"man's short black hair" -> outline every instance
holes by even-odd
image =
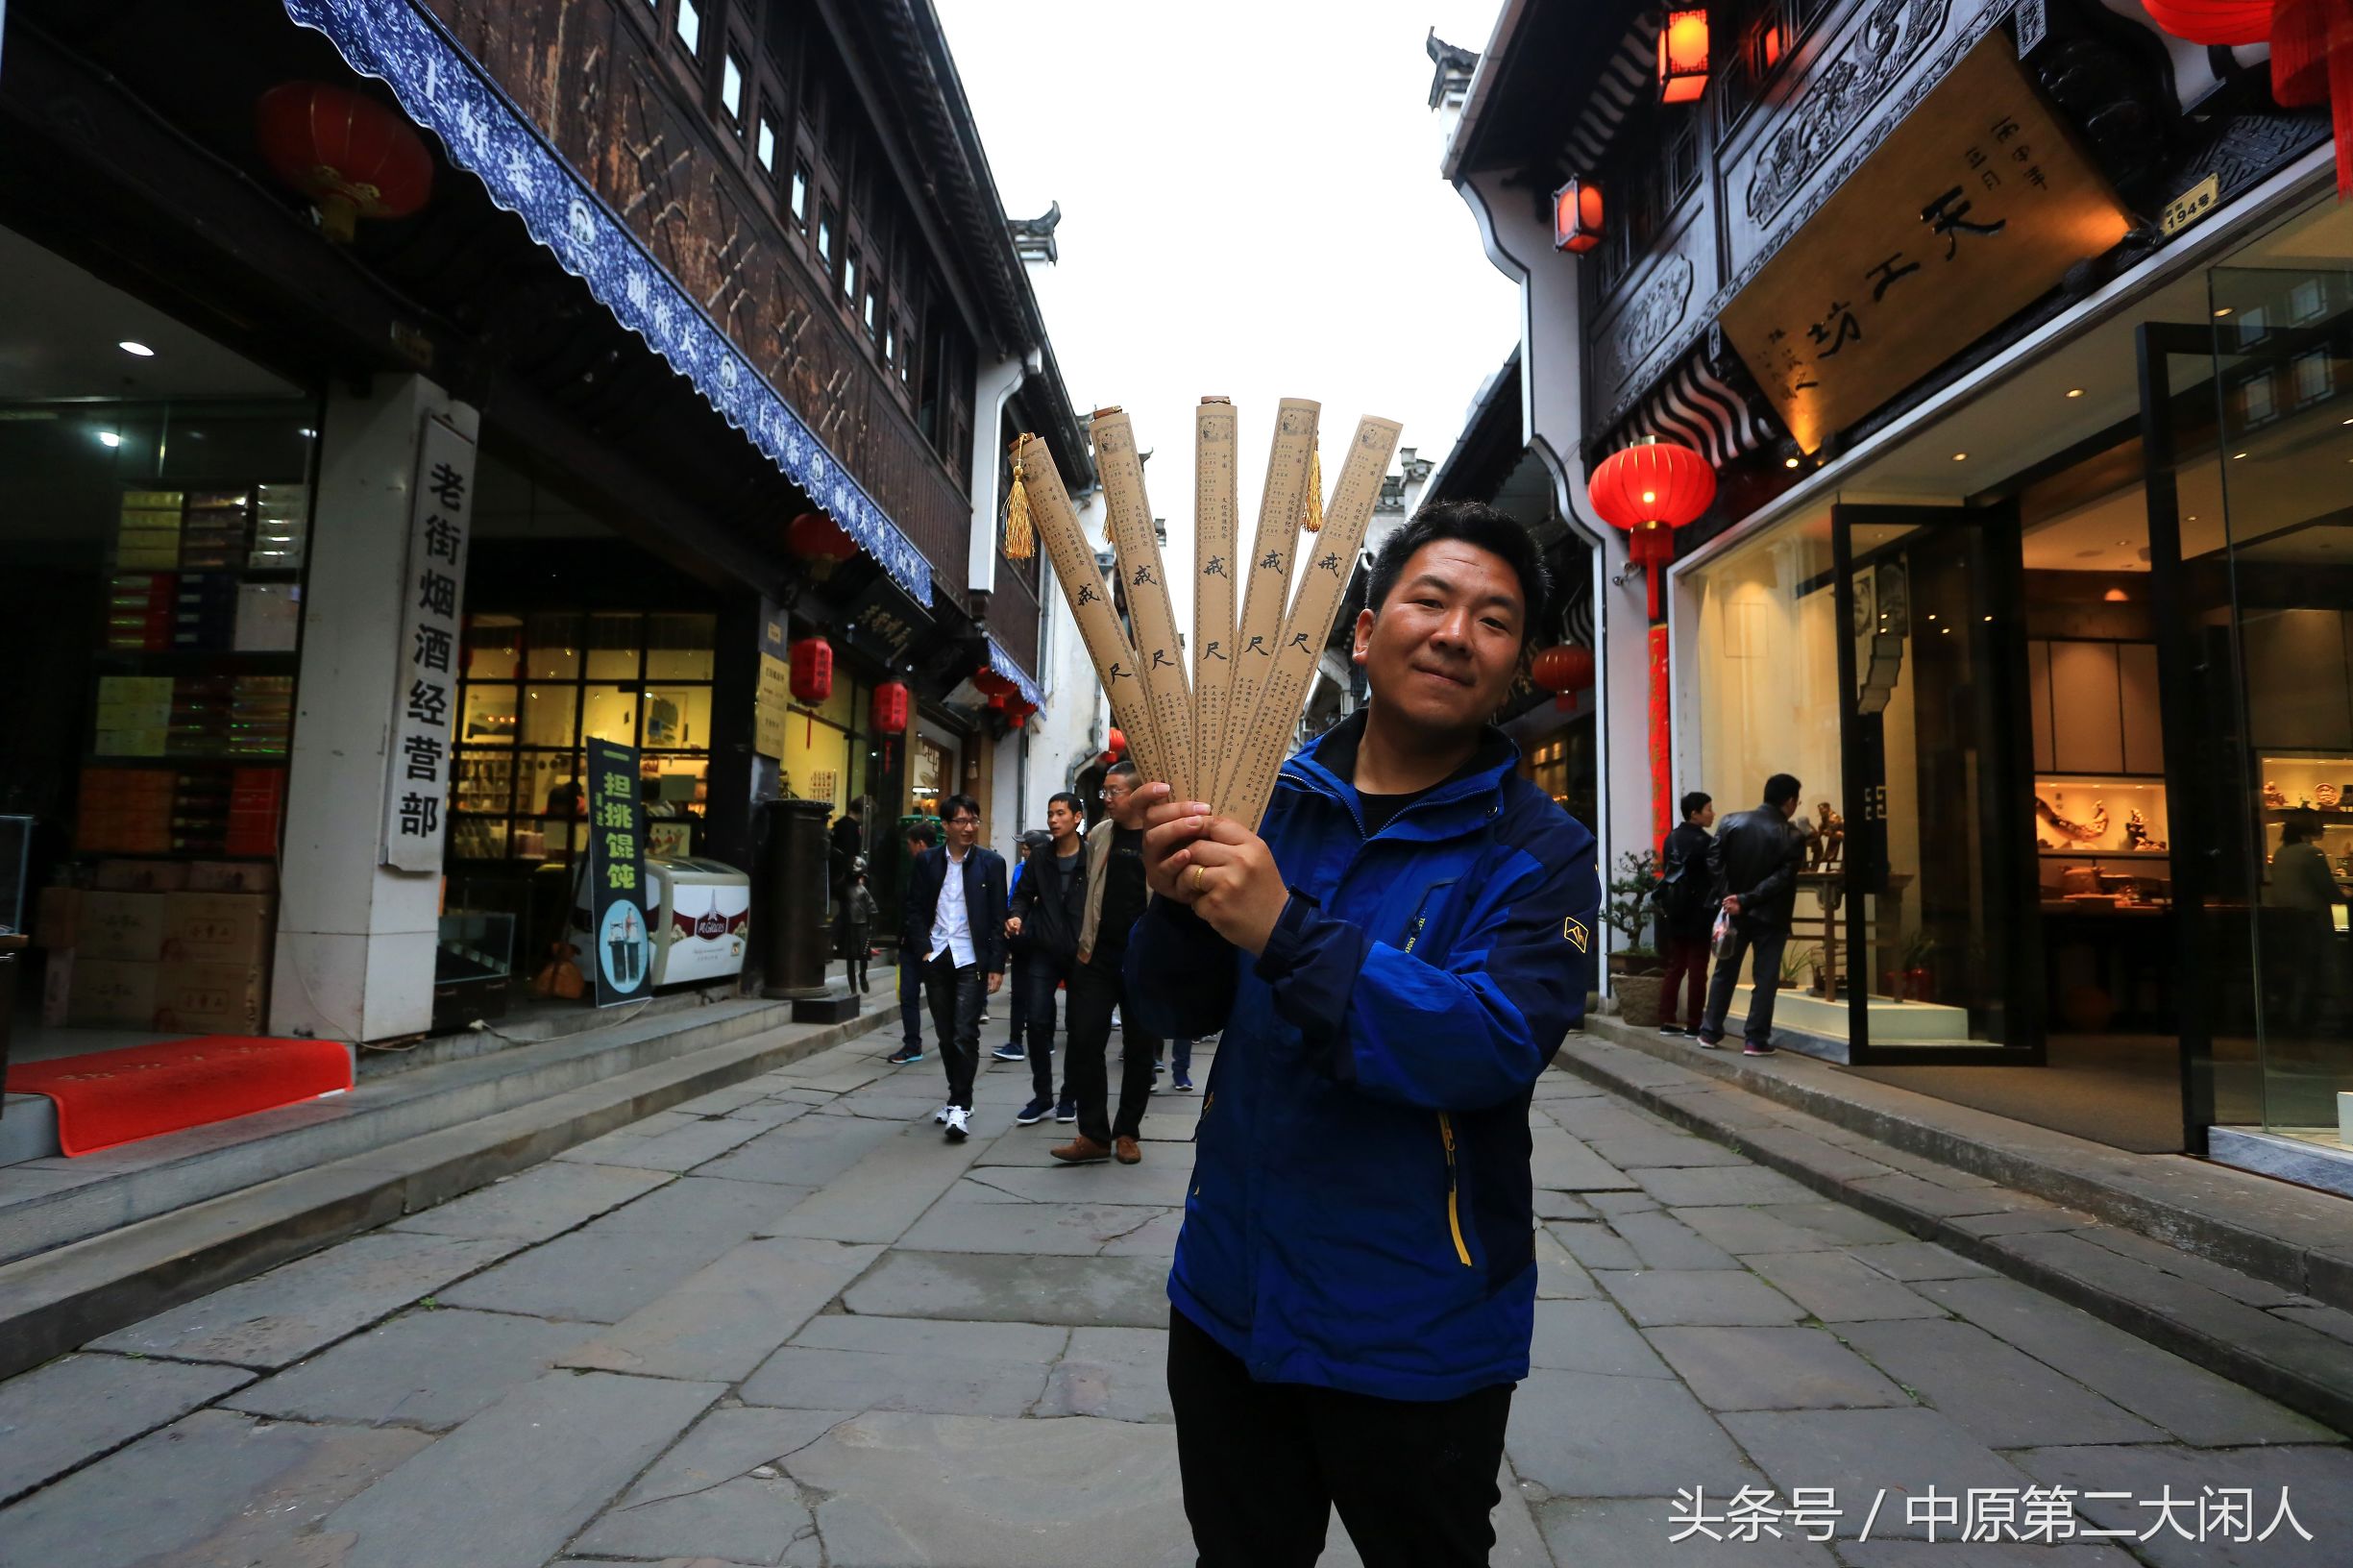
[[[1139,771],[1134,763],[1123,757],[1111,765],[1106,771],[1106,778],[1116,775],[1133,779],[1139,777]]]
[[[1802,792],[1802,784],[1796,776],[1785,773],[1777,773],[1768,778],[1764,787],[1763,801],[1770,806],[1778,807],[1798,797]]]
[[[1369,574],[1366,605],[1378,615],[1415,551],[1435,541],[1457,539],[1495,553],[1512,569],[1522,591],[1521,646],[1527,648],[1551,597],[1550,573],[1532,538],[1521,525],[1505,513],[1479,502],[1461,501],[1426,504],[1409,523],[1386,539],[1374,557]]]
[[[1704,792],[1693,791],[1682,796],[1680,802],[1681,817],[1686,821],[1712,803],[1712,796]]]
[[[1083,821],[1085,817],[1085,811],[1083,803],[1077,795],[1066,791],[1054,793],[1049,798],[1048,805],[1049,810],[1056,803],[1066,804],[1072,814]]]
[[[968,811],[977,821],[982,814],[978,801],[969,795],[959,793],[948,796],[942,803],[941,818],[944,822],[950,821],[961,811]]]
[[[905,837],[908,843],[925,848],[933,846],[937,844],[936,830],[928,823],[915,823],[906,828]]]

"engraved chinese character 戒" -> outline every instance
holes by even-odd
[[[1948,239],[1948,261],[1957,254],[1960,233],[1989,236],[2000,233],[2006,227],[2006,219],[1998,219],[1989,224],[1970,221],[1967,216],[1973,205],[1963,197],[1963,188],[1956,185],[1936,198],[1921,210],[1921,221],[1930,225],[1934,233]]]

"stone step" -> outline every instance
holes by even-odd
[[[2353,1433],[2353,1221],[2339,1200],[2173,1156],[2131,1155],[1864,1080],[1804,1081],[1831,1069],[1804,1062],[1715,1060],[1601,1017],[1565,1041],[1556,1065],[1829,1197],[2018,1279],[2339,1430]]]
[[[436,1128],[308,1164],[0,1264],[0,1378],[12,1376],[89,1340],[357,1234],[448,1200],[620,1127],[879,1029],[895,1013],[875,1009],[845,1024],[769,1026],[672,1051],[640,1040],[591,1055],[602,1069],[575,1085],[499,1109],[490,1106]],[[476,1064],[458,1064],[414,1075],[420,1078]]]

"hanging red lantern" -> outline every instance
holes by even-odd
[[[2353,196],[2353,9],[2342,0],[2144,0],[2150,17],[2168,34],[2210,48],[2269,43],[2272,97],[2283,107],[2331,106],[2340,196]]]
[[[1539,651],[1532,662],[1531,676],[1536,685],[1555,694],[1556,707],[1564,712],[1574,706],[1573,694],[1591,689],[1595,678],[1595,657],[1589,649],[1575,645],[1558,645]]]
[[[1017,691],[1016,682],[988,667],[983,667],[970,677],[972,686],[990,698],[992,707],[1001,707],[1003,697]]]
[[[789,649],[790,692],[796,699],[813,708],[830,698],[833,687],[833,650],[827,641],[821,637],[809,637],[794,642]],[[813,744],[814,715],[808,718],[806,741]]]
[[[1669,8],[1657,39],[1657,77],[1661,104],[1697,102],[1706,88],[1710,68],[1709,16],[1705,8]]]
[[[1115,760],[1124,755],[1127,749],[1127,739],[1119,728],[1112,727],[1108,734],[1109,754]]]
[[[903,683],[893,681],[879,684],[872,690],[870,706],[870,726],[877,734],[894,735],[903,734],[908,724],[910,702],[909,689]]]
[[[1605,207],[1602,189],[1589,176],[1573,176],[1554,193],[1554,248],[1581,255],[1594,250],[1605,236]]]
[[[821,581],[826,580],[839,564],[854,557],[859,552],[855,540],[832,519],[821,513],[812,511],[797,515],[788,526],[786,532],[787,550],[805,564],[811,576]]]
[[[1660,572],[1674,557],[1673,530],[1696,521],[1715,499],[1716,474],[1700,453],[1679,444],[1651,440],[1613,453],[1596,468],[1588,482],[1588,496],[1597,513],[1608,524],[1629,533],[1629,559],[1645,569],[1649,579],[1649,609],[1653,621],[1660,616]]]
[[[257,139],[266,161],[280,179],[316,203],[323,233],[332,242],[348,244],[355,239],[356,218],[398,218],[419,210],[430,194],[434,165],[424,141],[407,119],[371,97],[324,83],[293,82],[266,91],[257,104]]]

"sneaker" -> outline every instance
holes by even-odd
[[[1139,1139],[1132,1136],[1117,1136],[1114,1141],[1114,1158],[1122,1164],[1133,1165],[1140,1162],[1141,1156]]]
[[[935,1124],[945,1125],[953,1109],[952,1105],[944,1104],[933,1114],[932,1118]]]
[[[1046,1097],[1033,1097],[1014,1118],[1017,1125],[1026,1126],[1033,1125],[1053,1115],[1055,1108],[1053,1100]]]
[[[1020,1046],[1010,1043],[996,1048],[992,1054],[994,1060],[1006,1062],[1021,1062],[1026,1060],[1025,1050]]]
[[[1676,1038],[1681,1038],[1686,1032],[1681,1028],[1672,1024],[1661,1024],[1657,1029],[1657,1034],[1663,1037]]]
[[[924,1054],[919,1046],[903,1045],[900,1049],[893,1053],[886,1059],[889,1064],[895,1066],[903,1066],[920,1062]]]
[[[1069,1143],[1053,1147],[1049,1152],[1055,1160],[1067,1164],[1100,1163],[1113,1157],[1113,1149],[1082,1134],[1074,1137]]]
[[[945,1137],[947,1141],[959,1143],[965,1141],[969,1136],[968,1113],[962,1107],[949,1107],[944,1117]]]
[[[1153,1074],[1156,1079],[1162,1076],[1165,1070],[1164,1065],[1157,1060],[1153,1066]]]
[[[1703,1035],[1694,1037],[1696,1044],[1701,1048],[1712,1050],[1719,1049],[1721,1044],[1720,1040],[1711,1039]]]
[[[1750,1057],[1770,1057],[1777,1054],[1777,1048],[1769,1044],[1749,1043],[1744,1045],[1743,1054]]]
[[[1194,1087],[1189,1071],[1181,1067],[1173,1070],[1172,1077],[1172,1088],[1179,1091],[1191,1091]]]
[[[1078,1116],[1077,1107],[1074,1099],[1066,1098],[1059,1102],[1054,1113],[1054,1119],[1059,1123],[1068,1124],[1077,1122]]]

